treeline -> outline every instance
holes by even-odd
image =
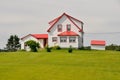
[[[0,49],[0,52],[8,52],[8,50],[4,49]]]
[[[105,47],[106,50],[111,50],[120,51],[120,45],[112,44]]]

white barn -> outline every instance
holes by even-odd
[[[25,35],[22,39],[21,37],[21,49],[26,49],[24,50],[30,51],[30,49],[26,44],[25,46],[25,42],[29,40],[33,40],[39,43],[41,48],[43,48],[47,45],[48,41],[48,34],[30,34],[26,36]]]
[[[70,45],[74,48],[78,48],[83,47],[83,33],[84,35],[83,28],[83,22],[65,13],[62,14],[62,15],[49,22],[50,27],[49,28],[47,31],[48,33],[48,44],[50,47],[53,46],[57,46],[57,45],[63,48],[68,48]]]
[[[103,40],[91,40],[91,49],[100,50],[105,50],[105,48],[106,42]]]

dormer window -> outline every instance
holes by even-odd
[[[71,24],[67,24],[67,31],[71,31]]]
[[[57,26],[58,30],[58,32],[62,32],[62,24],[58,24]]]

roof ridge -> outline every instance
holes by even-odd
[[[52,27],[61,19],[61,17],[65,15],[78,28],[80,32],[81,30],[79,26],[72,19],[79,21],[79,22],[84,23],[81,21],[65,13],[63,13],[62,15],[49,22],[50,25],[52,22],[55,22],[51,25],[51,27],[47,30],[48,33]],[[71,18],[73,18],[71,19]]]

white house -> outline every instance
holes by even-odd
[[[100,50],[105,50],[105,48],[106,42],[103,40],[91,40],[91,49]]]
[[[83,32],[84,34],[83,29],[83,22],[65,13],[62,14],[62,15],[49,22],[50,27],[49,28],[47,31],[48,33],[48,44],[51,48],[51,46],[55,46],[57,45],[63,48],[68,48],[70,45],[74,48],[78,48],[83,47]]]
[[[21,37],[21,49],[24,49],[28,51],[31,49],[26,45],[25,46],[25,42],[29,40],[33,40],[39,43],[41,48],[43,48],[47,45],[48,41],[48,34],[30,34],[26,36],[25,35],[22,39]]]

